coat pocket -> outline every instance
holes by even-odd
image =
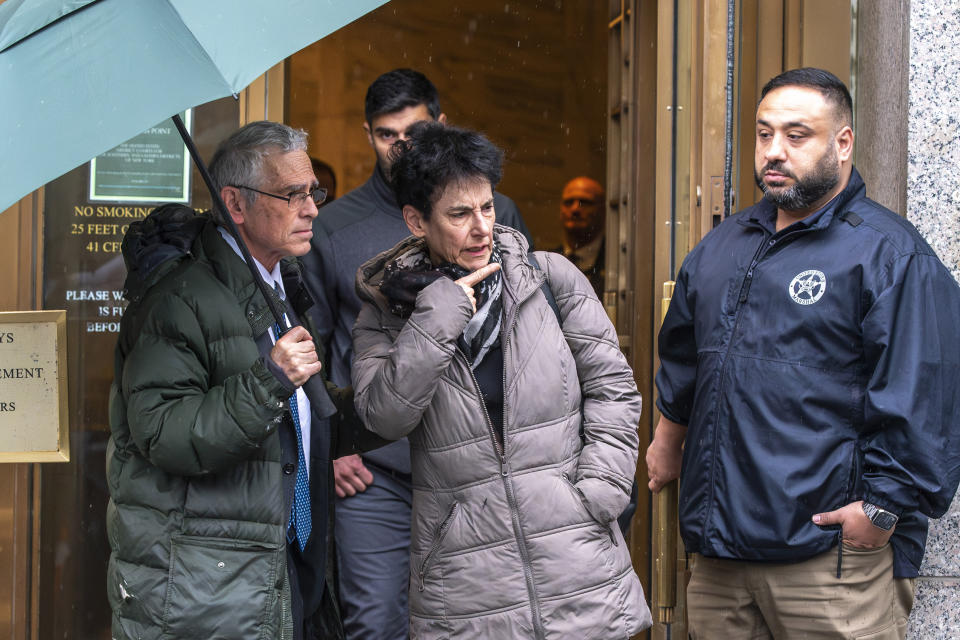
[[[110,558],[107,573],[107,590],[108,600],[123,630],[131,637],[140,637],[136,625],[156,628],[163,614],[161,608],[166,587],[167,574],[161,569],[126,562],[117,558],[114,553]]]
[[[899,640],[905,637],[907,626],[907,620],[902,617],[889,626],[882,629],[873,631],[862,635],[855,636],[855,640]]]
[[[615,520],[609,523],[605,523],[601,522],[594,517],[586,505],[586,500],[582,491],[565,472],[561,476],[565,484],[572,490],[584,511],[589,517],[591,521],[603,529],[609,538],[612,546],[620,546],[613,528],[613,524],[617,522]]]
[[[188,536],[174,536],[171,541],[169,574],[164,609],[164,632],[179,639],[213,640],[217,639],[258,638],[265,621],[278,608],[282,547],[250,541]]]
[[[436,557],[453,521],[460,509],[460,503],[454,502],[451,506],[446,516],[439,526],[433,541],[430,546],[421,563],[418,572],[419,581],[418,588],[420,592],[424,592],[424,583],[427,573]]]

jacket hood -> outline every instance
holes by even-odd
[[[538,288],[544,280],[543,274],[529,263],[527,256],[529,251],[527,240],[521,233],[510,227],[494,224],[494,238],[500,249],[502,257],[502,268],[507,296],[514,301],[524,298],[529,290]],[[361,301],[372,303],[384,313],[390,313],[389,305],[380,290],[385,266],[394,259],[408,252],[425,249],[425,239],[410,236],[389,249],[375,256],[363,264],[358,271],[356,281],[356,292]]]
[[[128,273],[124,286],[125,296],[129,301],[139,298],[166,273],[183,259],[192,255],[192,248],[205,223],[210,219],[208,215],[199,215],[192,208],[177,204],[168,204],[155,209],[144,219],[131,224],[122,242],[121,250]]]

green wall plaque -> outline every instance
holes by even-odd
[[[90,164],[89,201],[170,203],[189,203],[190,158],[185,145],[172,121],[168,119],[93,159]],[[191,127],[192,109],[188,109],[180,115],[189,131]]]

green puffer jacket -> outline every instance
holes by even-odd
[[[255,341],[273,321],[245,265],[221,237],[211,219],[182,208],[166,207],[127,233],[123,249],[129,272],[125,290],[131,302],[124,316],[116,350],[116,375],[110,398],[111,441],[108,448],[107,476],[111,496],[106,517],[111,554],[108,570],[108,598],[113,611],[113,638],[237,639],[294,637],[285,538],[290,498],[284,495],[284,464],[296,459],[296,451],[282,451],[280,432],[293,387],[273,374],[260,355]],[[341,456],[374,446],[355,426],[351,393],[333,399],[345,412],[332,418],[329,456]],[[332,508],[332,466],[319,459],[315,434],[312,476],[314,514]],[[325,637],[341,637],[335,603],[328,594],[314,621]],[[282,263],[285,283],[299,272],[295,259]],[[311,549],[323,546],[316,525]],[[332,511],[314,521],[332,526]],[[338,439],[338,428],[351,435]]]

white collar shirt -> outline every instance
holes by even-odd
[[[302,387],[298,387],[295,393],[299,418],[301,434],[305,460],[308,461],[307,467],[308,475],[310,471],[311,419],[310,403]],[[261,276],[264,280],[268,287],[274,288],[279,287],[285,300],[286,295],[280,271],[280,261],[275,265],[272,271],[268,271],[257,259],[253,258]],[[235,238],[223,227],[218,227],[218,231],[230,247],[242,258],[242,253]],[[272,342],[276,343],[276,327],[271,327],[270,334]]]

